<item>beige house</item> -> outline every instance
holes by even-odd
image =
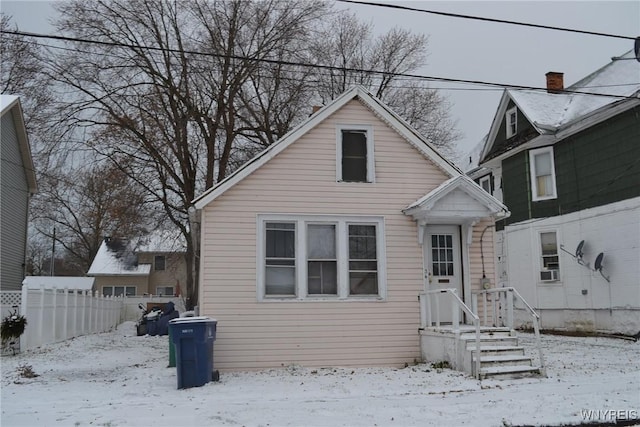
[[[89,270],[87,275],[95,278],[95,288],[104,295],[118,295],[139,296],[145,295],[172,296],[180,294],[182,285],[186,282],[186,264],[184,256],[184,247],[180,245],[180,239],[170,238],[160,232],[161,236],[153,236],[141,241],[134,242],[108,238],[103,241]]]
[[[493,222],[509,214],[505,206],[480,188],[384,104],[360,87],[354,87],[312,115],[308,120],[196,200],[194,205],[202,212],[200,314],[218,319],[215,349],[216,369],[254,369],[298,364],[306,366],[400,366],[425,358],[423,331],[435,325],[471,324],[471,316],[452,308],[452,299],[440,303],[438,298],[419,303],[419,294],[454,294],[470,308],[473,291],[494,285]]]

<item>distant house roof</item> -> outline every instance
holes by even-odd
[[[29,192],[33,195],[37,190],[37,185],[35,171],[26,129],[24,121],[24,117],[19,97],[11,95],[0,95],[0,118],[11,111],[18,140],[23,166],[25,170]]]
[[[184,236],[179,230],[158,229],[139,239],[138,240],[134,247],[135,252],[140,252],[173,253],[186,252],[186,244]]]
[[[39,289],[43,287],[46,289],[54,289],[52,288],[63,289],[92,290],[96,278],[88,277],[76,277],[54,276],[26,276],[22,283],[28,289]]]
[[[640,66],[635,59],[634,51],[630,51],[618,58],[613,58],[611,62],[565,89],[560,93],[552,93],[522,89],[508,89],[504,91],[499,107],[493,121],[488,141],[482,152],[481,159],[485,160],[498,154],[492,150],[494,141],[508,103],[511,98],[520,111],[540,134],[554,134],[594,115],[603,110],[628,101],[638,101],[637,97],[640,93]]]
[[[149,275],[151,268],[151,264],[137,264],[137,258],[130,248],[128,242],[115,239],[105,239],[102,243],[87,273],[89,276],[108,275],[135,276],[142,276]]]
[[[354,86],[339,96],[330,103],[313,114],[304,122],[292,130],[225,179],[209,189],[194,200],[195,208],[201,209],[284,150],[290,145],[352,100],[357,98],[368,108],[384,121],[421,153],[430,160],[448,176],[456,176],[462,172],[456,166],[447,160],[439,153],[435,147],[392,110],[381,101],[373,96],[363,86]]]

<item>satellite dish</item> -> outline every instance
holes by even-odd
[[[601,252],[601,253],[597,255],[594,266],[594,270],[597,271],[602,271],[602,263],[604,255],[605,254]]]
[[[584,254],[583,249],[585,242],[583,239],[578,245],[575,252],[575,257],[578,258],[582,258]]]

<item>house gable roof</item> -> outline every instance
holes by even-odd
[[[111,240],[105,239],[102,243],[86,275],[93,276],[118,275],[119,276],[146,276],[150,274],[151,268],[150,264],[137,264],[137,258],[126,242],[113,239]]]
[[[37,190],[37,185],[35,171],[30,146],[24,121],[24,117],[19,97],[10,95],[0,95],[0,118],[8,113],[12,113],[12,117],[18,140],[19,147],[23,165],[25,171],[29,192],[33,195]]]
[[[352,100],[357,98],[375,114],[383,120],[426,157],[433,161],[435,165],[449,176],[455,176],[461,174],[460,170],[441,155],[437,150],[406,122],[381,101],[373,96],[361,86],[354,86],[333,101],[316,112],[300,125],[288,133],[275,143],[256,156],[242,167],[194,200],[195,208],[201,209],[280,153],[297,140]]]
[[[577,123],[584,120],[591,120],[594,124],[603,113],[622,104],[626,104],[629,108],[639,103],[640,85],[640,65],[634,59],[633,51],[629,51],[619,58],[615,58],[608,64],[565,89],[564,93],[549,93],[541,91],[510,89],[504,91],[490,129],[489,136],[480,157],[482,163],[492,153],[509,101],[513,102],[540,135],[556,135]],[[588,92],[597,95],[576,94],[571,91]],[[554,136],[550,141],[556,141]]]
[[[403,213],[412,217],[416,220],[431,223],[444,221],[451,222],[453,218],[457,218],[461,221],[474,221],[485,217],[504,218],[509,216],[509,211],[507,207],[480,187],[466,175],[460,175],[449,179],[433,190],[404,209]]]

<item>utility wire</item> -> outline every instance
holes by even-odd
[[[307,67],[334,71],[384,75],[398,77],[407,77],[421,80],[478,85],[496,87],[506,89],[511,89],[541,91],[547,91],[547,87],[539,87],[509,84],[476,80],[460,79],[404,73],[376,70],[370,70],[358,68],[306,63],[253,57],[184,50],[162,47],[126,44],[126,43],[91,40],[72,37],[51,35],[17,31],[0,30],[0,34],[6,34],[29,37],[59,40],[71,42],[94,44],[98,45],[134,49],[142,49],[153,51],[176,53],[238,60],[272,64]],[[622,99],[635,99],[638,97],[565,89],[559,93],[601,96]]]
[[[389,8],[432,14],[456,18],[476,20],[487,22],[499,23],[545,29],[591,35],[632,40],[636,40],[636,37],[627,36],[597,32],[537,24],[483,17],[445,12],[415,8],[411,7],[394,4],[378,3],[364,1],[350,0],[337,0],[335,1],[346,3]]]

